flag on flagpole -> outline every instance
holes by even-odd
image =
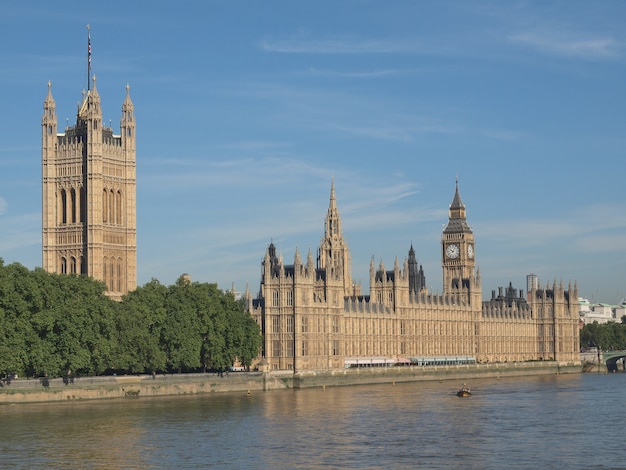
[[[88,33],[88,71],[87,78],[88,86],[88,90],[90,89],[90,85],[91,65],[91,57],[92,49],[91,51],[90,31],[90,27],[91,26],[87,25]]]

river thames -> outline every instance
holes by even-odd
[[[584,374],[474,380],[471,384],[473,395],[464,399],[454,395],[461,383],[448,380],[442,381],[245,393],[200,395],[171,398],[137,398],[63,403],[0,405],[0,467],[10,468],[198,469],[202,468],[257,469],[376,469],[380,468],[547,469],[626,469],[626,374]]]

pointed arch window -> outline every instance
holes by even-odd
[[[116,223],[121,225],[122,223],[122,195],[120,190],[116,194]]]
[[[110,223],[114,223],[115,221],[115,213],[114,215],[115,209],[114,192],[111,190],[108,195],[109,199],[108,204],[109,213],[108,215],[108,219]]]
[[[61,257],[60,262],[60,270],[61,274],[67,274],[67,261],[65,257]]]
[[[79,205],[78,203],[79,211],[79,221],[80,223],[84,222],[85,218],[84,214],[85,214],[86,209],[85,204],[86,199],[85,198],[85,190],[83,186],[82,185],[79,189]],[[81,272],[85,272],[84,270]]]
[[[70,259],[70,273],[75,274],[77,273],[77,270],[76,259],[73,255]]]
[[[121,258],[118,258],[117,265],[117,292],[122,292],[122,278],[123,280],[122,271],[122,262]]]
[[[61,223],[66,225],[67,221],[67,194],[65,188],[61,189]]]
[[[114,261],[112,258],[109,266],[110,270],[109,289],[112,293],[114,290],[115,282],[116,282],[115,278]]]
[[[71,223],[76,223],[77,221],[77,201],[76,192],[74,188],[73,187],[70,191],[70,197],[71,219]]]
[[[103,223],[107,223],[108,221],[108,197],[107,190],[105,189],[103,190],[102,201],[103,206],[102,213]]]
[[[272,306],[274,307],[278,307],[279,305],[279,294],[278,290],[274,290],[272,293]]]

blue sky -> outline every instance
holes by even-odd
[[[258,291],[262,258],[272,240],[290,265],[297,246],[304,257],[310,248],[315,253],[323,233],[332,177],[345,236],[351,249],[353,276],[368,289],[370,259],[391,269],[396,256],[402,263],[412,243],[432,291],[442,291],[440,240],[457,179],[476,240],[476,259],[482,273],[484,298],[501,285],[525,289],[526,274],[536,273],[542,283],[578,281],[581,296],[613,304],[626,297],[626,199],[624,189],[626,162],[626,3],[620,0],[599,2],[565,1],[363,1],[113,2],[4,2],[0,7],[0,255],[6,263],[18,262],[30,268],[41,266],[41,114],[50,79],[61,128],[75,120],[76,106],[87,83],[86,56],[87,24],[91,25],[93,64],[105,118],[117,130],[126,86],[129,82],[137,120],[138,285],[154,279],[170,285],[184,272],[201,282],[216,282],[220,288]]]

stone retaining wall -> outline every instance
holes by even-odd
[[[537,362],[496,364],[482,364],[447,366],[430,366],[420,367],[416,366],[398,367],[363,368],[353,368],[341,370],[325,371],[308,371],[297,374],[294,378],[294,388],[302,388],[325,386],[334,386],[357,385],[397,382],[408,382],[438,380],[467,380],[479,378],[491,378],[519,376],[554,375],[559,374],[582,373],[582,366],[578,364],[562,365],[555,362]]]
[[[73,382],[65,384],[62,378],[51,379],[46,382],[40,379],[14,380],[0,388],[0,403],[18,403],[123,398],[149,397],[213,393],[222,392],[247,392],[268,390],[288,387],[282,380],[266,376],[261,372],[210,374],[187,374],[120,376],[75,378]]]

